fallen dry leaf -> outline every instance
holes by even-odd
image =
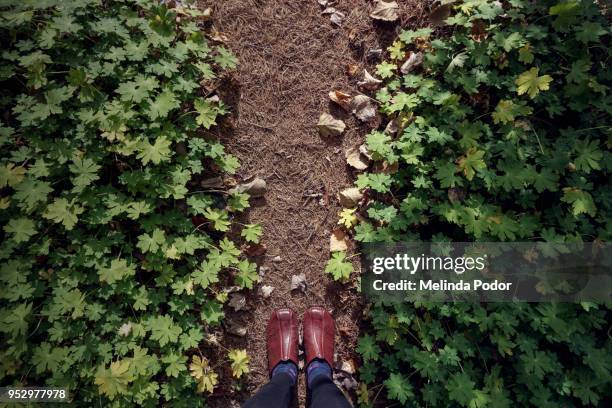
[[[125,337],[129,335],[133,327],[132,323],[131,322],[127,322],[127,323],[122,324],[118,331],[118,334]]]
[[[339,135],[343,133],[346,127],[343,121],[336,119],[331,115],[327,113],[322,113],[320,116],[319,121],[317,125],[321,136],[326,137],[331,136],[335,136]]]
[[[349,111],[351,106],[352,98],[350,94],[345,93],[341,91],[330,91],[329,94],[329,99],[336,103],[344,109],[344,110]]]
[[[358,382],[354,379],[352,375],[348,375],[344,376],[340,376],[341,378],[342,379],[337,379],[342,387],[346,390],[350,392],[352,390],[356,390],[358,386]]]
[[[397,119],[393,119],[387,124],[385,128],[385,132],[392,135],[398,132],[399,128]]]
[[[342,12],[333,7],[327,7],[326,9],[322,11],[322,14],[329,14],[330,16],[330,21],[334,24],[338,26],[342,24],[346,17],[346,15]]]
[[[246,327],[234,322],[231,322],[229,326],[228,331],[229,333],[240,337],[244,337],[247,333],[247,329]]]
[[[256,244],[250,243],[246,248],[245,253],[250,257],[258,257],[263,255],[267,252],[267,248],[265,244]]]
[[[419,52],[413,53],[415,52],[411,52],[409,57],[404,63],[401,67],[400,70],[402,74],[407,74],[417,67],[421,65],[423,61],[423,53]]]
[[[274,290],[275,288],[275,287],[267,285],[265,285],[260,288],[260,290],[263,297],[264,298],[269,298]]]
[[[363,193],[359,189],[355,187],[351,187],[343,190],[338,193],[338,199],[341,205],[346,208],[351,208],[356,207],[363,197]]]
[[[365,143],[363,143],[363,144],[359,146],[359,150],[361,154],[362,154],[370,160],[372,160],[372,156]]]
[[[389,162],[385,160],[382,164],[382,172],[386,174],[396,174],[399,169],[399,162],[395,161],[397,162],[389,163]]]
[[[229,191],[231,192],[248,193],[251,198],[255,198],[262,197],[266,192],[267,187],[264,179],[258,177],[248,183],[241,184],[234,188]]]
[[[305,292],[307,285],[306,281],[305,274],[301,274],[297,275],[293,275],[291,281],[291,290],[298,290],[302,292]]]
[[[243,309],[246,305],[246,300],[245,296],[239,293],[232,293],[230,296],[229,306],[233,308],[235,312],[236,311],[239,311]]]
[[[339,11],[337,11],[330,16],[330,21],[334,24],[338,26],[340,26],[346,18],[346,15],[343,13]]]
[[[355,372],[355,363],[351,360],[347,360],[349,361],[343,361],[341,366],[340,369],[341,370],[351,375],[353,375]]]
[[[346,72],[348,76],[353,77],[358,74],[359,66],[357,65],[351,64],[347,64],[346,71]]]
[[[229,38],[223,33],[222,33],[215,28],[213,27],[211,31],[210,38],[214,41],[225,43],[229,41]]]
[[[374,4],[374,8],[370,14],[370,17],[377,20],[388,21],[396,21],[399,17],[398,12],[399,8],[398,3],[394,1],[389,2],[381,0],[375,0]]]
[[[488,35],[487,30],[487,24],[482,20],[476,20],[472,22],[471,33],[471,37],[474,41],[478,42],[482,42],[486,39]]]
[[[442,26],[446,24],[445,21],[450,16],[451,10],[451,6],[450,2],[449,4],[445,4],[440,6],[433,9],[429,15],[429,19],[434,26]]]
[[[348,248],[347,238],[346,234],[343,230],[339,229],[332,230],[330,237],[330,252],[341,251],[346,251]]]
[[[346,162],[352,167],[358,170],[365,170],[369,165],[367,157],[362,155],[357,147],[353,147],[348,149],[345,153]]]
[[[381,85],[383,81],[378,79],[374,77],[366,70],[364,70],[364,76],[363,80],[358,82],[358,86],[363,89],[370,91],[374,91],[378,89]]]
[[[352,109],[352,113],[356,115],[358,119],[364,122],[369,122],[376,117],[377,110],[377,106],[374,100],[368,96],[362,95],[358,95],[354,97],[351,105]]]

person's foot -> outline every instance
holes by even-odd
[[[305,313],[303,319],[303,338],[306,362],[305,360],[307,380],[309,386],[317,377],[325,376],[331,378],[331,368],[334,356],[335,321],[329,312],[322,307],[315,306],[308,309]]]
[[[297,379],[298,355],[298,322],[294,312],[290,309],[278,309],[273,312],[268,323],[267,330],[267,340],[268,368],[271,377],[278,374],[283,373],[290,375],[294,380]]]

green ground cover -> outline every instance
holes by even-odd
[[[0,380],[3,385],[40,385],[69,387],[76,406],[157,406],[165,400],[175,406],[203,406],[206,400],[197,392],[212,392],[219,379],[219,365],[228,364],[237,378],[248,369],[244,350],[223,350],[211,335],[224,317],[225,287],[251,288],[258,277],[256,268],[226,236],[235,215],[249,206],[247,194],[203,191],[200,180],[237,169],[239,163],[214,139],[203,137],[202,130],[213,128],[228,108],[217,97],[203,94],[203,86],[238,64],[229,50],[210,41],[202,30],[210,15],[188,8],[169,9],[155,1],[44,0],[46,1],[1,1],[0,118],[0,218],[2,242],[0,253]],[[256,242],[262,229],[245,225],[242,235]]]
[[[612,135],[610,127],[611,103],[609,57],[610,26],[600,7],[591,1],[501,1],[466,0],[445,2],[449,16],[441,29],[404,30],[389,50],[389,60],[378,65],[376,75],[384,80],[384,87],[376,95],[382,113],[398,131],[374,131],[367,136],[367,147],[376,163],[372,170],[359,175],[356,185],[370,197],[354,220],[354,238],[362,243],[402,241],[516,241],[585,242],[608,241],[612,235],[612,191],[610,184]],[[561,406],[598,406],[611,391],[612,347],[608,331],[609,308],[595,304],[390,304],[376,303],[369,310],[370,329],[360,340],[358,350],[362,357],[360,402],[367,407],[379,394],[403,406],[462,407]]]

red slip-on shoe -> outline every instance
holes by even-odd
[[[335,321],[329,312],[322,307],[316,306],[307,310],[303,317],[303,339],[306,359],[305,364],[306,367],[315,359],[325,360],[331,367],[333,366],[334,352],[335,326]]]
[[[299,341],[298,334],[298,322],[295,313],[290,309],[278,309],[273,312],[268,322],[267,329],[267,339],[268,369],[271,376],[272,371],[280,362],[287,361],[291,361],[298,366],[298,345]]]

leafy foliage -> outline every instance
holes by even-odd
[[[326,273],[331,274],[334,280],[339,281],[337,280],[345,281],[349,279],[350,275],[353,271],[353,265],[346,260],[346,252],[342,251],[336,251],[332,253],[331,259],[327,263],[325,270]]]
[[[249,371],[248,365],[249,363],[249,358],[247,354],[246,350],[235,349],[228,352],[228,356],[231,362],[232,375],[237,378],[241,377],[243,375]]]
[[[505,1],[463,0],[446,2],[451,12],[439,36],[430,29],[404,30],[390,50],[390,60],[379,64],[377,74],[386,81],[376,95],[387,121],[394,121],[398,131],[372,132],[365,142],[376,163],[372,171],[361,174],[355,183],[370,198],[360,210],[354,236],[360,242],[425,241],[607,241],[612,237],[610,173],[612,166],[610,116],[610,25],[596,3],[585,0]],[[606,332],[610,315],[608,306],[589,304],[380,304],[373,304],[367,315],[372,326],[359,342],[357,350],[364,358],[359,377],[369,387],[358,392],[364,406],[371,404],[379,384],[385,384],[387,398],[405,406],[462,407],[561,406],[603,406],[605,397],[610,394],[612,359],[594,357],[611,355],[612,343]],[[421,52],[422,62],[401,75],[403,61]]]
[[[0,254],[0,377],[2,384],[67,386],[76,406],[203,406],[205,402],[195,391],[212,393],[219,379],[207,356],[225,353],[203,339],[223,318],[224,287],[236,283],[249,289],[257,279],[255,265],[247,261],[231,240],[223,237],[236,213],[248,207],[248,194],[191,193],[195,185],[221,171],[233,172],[239,163],[202,129],[213,127],[228,110],[218,98],[201,94],[201,82],[214,80],[238,62],[228,49],[215,45],[201,28],[205,15],[187,6],[172,8],[152,0],[97,1],[91,0],[34,2],[4,1],[1,6],[0,108],[0,223],[3,233]],[[262,228],[250,224],[242,234],[248,241],[257,242]],[[246,355],[239,355],[233,367],[237,377],[245,372]]]

